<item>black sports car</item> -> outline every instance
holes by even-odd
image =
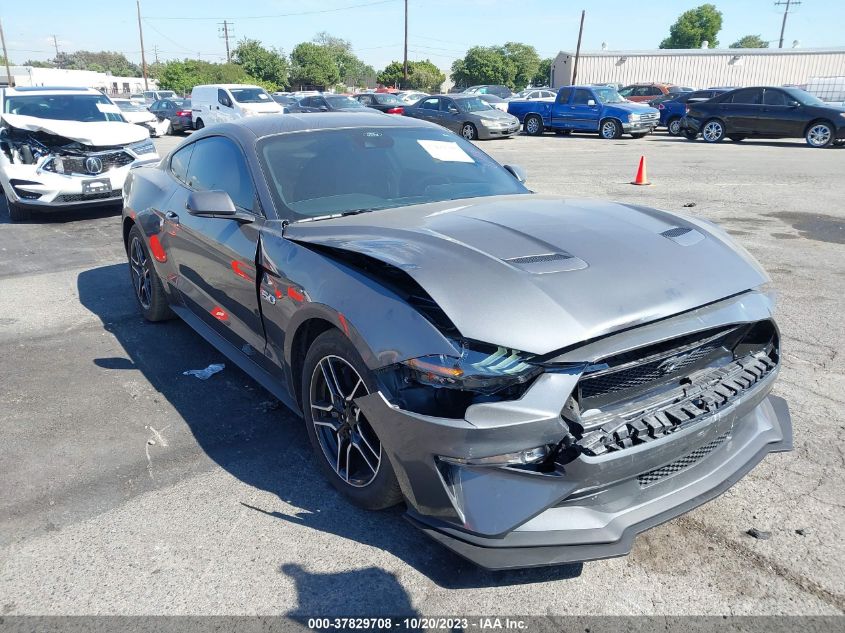
[[[769,394],[779,369],[779,335],[764,271],[722,231],[707,222],[637,206],[530,194],[515,167],[502,167],[468,141],[430,122],[366,112],[251,117],[198,130],[156,166],[132,169],[124,191],[123,231],[132,285],[144,316],[153,322],[177,315],[304,419],[318,466],[337,489],[360,506],[378,510],[404,501],[413,524],[470,560],[491,568],[543,565],[626,554],[636,534],[720,494],[770,452],[791,449],[790,417],[785,401]]]
[[[749,138],[805,138],[807,144],[817,148],[845,144],[845,107],[826,103],[803,90],[792,87],[754,87],[734,90],[709,100],[691,105],[687,115],[681,121],[682,133],[692,141],[700,134],[704,141],[711,143],[722,142],[726,137],[736,142]]]

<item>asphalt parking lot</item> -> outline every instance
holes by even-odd
[[[442,549],[404,521],[400,509],[371,514],[346,504],[317,473],[302,423],[232,365],[205,382],[181,374],[225,359],[179,321],[151,325],[140,319],[128,281],[117,210],[38,218],[29,223],[11,224],[0,200],[0,426],[3,430],[0,496],[0,605],[1,614],[339,614],[347,615],[770,614],[845,614],[845,426],[845,177],[845,148],[814,150],[797,141],[726,143],[714,146],[658,134],[639,140],[604,141],[592,136],[517,138],[479,143],[497,161],[522,165],[535,191],[577,197],[606,198],[688,213],[720,223],[766,267],[780,291],[779,323],[784,335],[785,361],[775,392],[788,400],[793,414],[795,451],[771,456],[721,498],[639,537],[629,557],[555,568],[503,573],[483,572]],[[640,155],[647,156],[651,187],[630,186]],[[155,141],[162,155],[182,139],[170,137]],[[746,535],[750,527],[772,533],[765,541]]]

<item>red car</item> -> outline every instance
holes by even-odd
[[[656,98],[669,93],[675,86],[663,83],[639,83],[629,85],[619,90],[619,94],[624,98],[630,101],[637,102],[648,102]]]

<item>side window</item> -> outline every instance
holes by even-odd
[[[576,89],[573,100],[573,105],[587,105],[588,101],[593,98],[593,97],[590,91],[582,89]]]
[[[448,112],[456,112],[460,110],[457,105],[453,100],[449,99],[440,99],[440,107],[441,111]]]
[[[324,107],[328,108],[328,105],[325,99],[321,97],[315,97],[314,100],[314,106],[318,108]]]
[[[631,96],[633,92],[634,88],[633,86],[629,86],[624,88],[619,91],[620,96],[625,97]]]
[[[359,97],[359,101],[363,104],[368,106],[372,104],[373,103],[372,98],[368,95],[363,96]]]
[[[433,98],[425,99],[420,106],[422,109],[433,110],[439,110],[439,105],[440,99],[435,97]]]
[[[777,106],[786,106],[787,102],[786,95],[782,92],[778,90],[771,90],[767,89],[764,93],[764,99],[763,103],[766,105]]]
[[[252,179],[241,151],[232,141],[224,137],[216,136],[196,141],[195,147],[188,171],[188,185],[196,190],[221,190],[228,193],[236,206],[248,211],[253,211],[255,194]]]
[[[746,89],[742,90],[735,92],[732,98],[732,103],[737,104],[754,104],[752,105],[760,104],[762,95],[762,90],[758,89]]]
[[[226,107],[232,107],[231,100],[225,90],[221,89],[218,89],[218,103]]]
[[[560,104],[564,104],[568,103],[572,90],[571,88],[564,88],[559,91],[557,97],[556,103]]]
[[[660,96],[664,94],[662,90],[659,88],[655,86],[651,86],[650,88],[649,86],[649,94],[655,96]]]
[[[174,153],[170,162],[170,171],[175,178],[184,184],[188,183],[187,173],[192,153],[193,153],[195,144],[192,143]]]

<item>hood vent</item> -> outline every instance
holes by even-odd
[[[517,267],[527,272],[538,274],[571,271],[587,268],[587,263],[581,259],[567,252],[562,251],[557,252],[509,258],[502,260],[507,263]]]
[[[545,254],[510,258],[505,260],[510,263],[518,265],[542,263],[570,259],[574,256],[567,253],[551,253],[549,254]]]
[[[661,235],[683,246],[689,246],[697,243],[704,239],[704,235],[696,230],[688,227],[675,227],[661,232]]]

